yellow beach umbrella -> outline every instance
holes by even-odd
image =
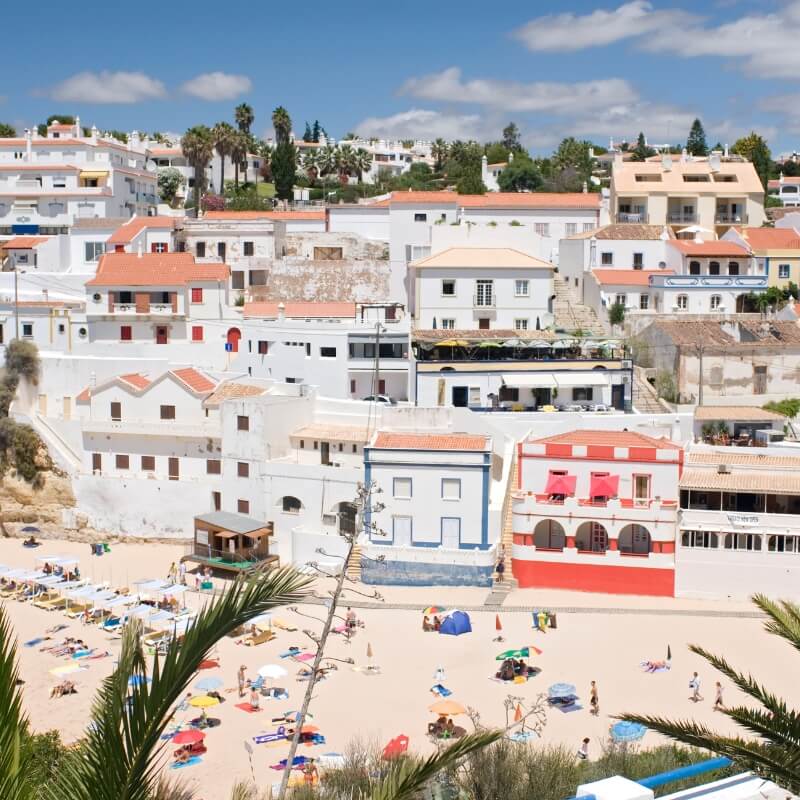
[[[445,716],[450,716],[464,714],[466,713],[466,709],[462,706],[453,700],[445,699],[432,704],[429,708],[430,711],[437,714]]]
[[[199,708],[204,708],[214,706],[219,704],[219,700],[217,698],[206,695],[203,695],[194,697],[189,701],[189,705]]]

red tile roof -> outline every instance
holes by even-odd
[[[668,275],[674,274],[674,270],[661,270],[605,269],[593,269],[592,273],[600,284],[632,286],[648,286],[650,276],[661,275],[667,274]]]
[[[664,448],[674,450],[681,450],[680,446],[663,438],[657,439],[637,432],[627,431],[579,429],[543,438],[527,440],[532,443],[543,444],[560,444],[576,446],[598,446],[628,448],[633,447],[637,448],[646,447]]]
[[[29,236],[18,236],[0,244],[6,249],[33,249],[47,241],[48,241],[48,237]]]
[[[210,379],[204,374],[193,368],[182,368],[184,369],[173,370],[170,372],[189,388],[196,393],[208,393],[214,390],[217,384]]]
[[[0,166],[0,171],[13,173],[25,171],[44,172],[57,172],[80,171],[80,167],[73,165],[30,164],[22,164],[18,165],[10,164],[4,164]]]
[[[87,387],[79,393],[76,397],[76,402],[80,403],[89,402],[91,394],[90,391],[90,387]]]
[[[767,250],[771,249],[780,250],[800,249],[800,235],[792,228],[764,228],[746,227],[736,229],[737,233],[744,239],[753,250]]]
[[[118,379],[140,390],[146,389],[150,385],[151,381],[144,376],[138,373],[132,373],[118,376]]]
[[[750,255],[749,251],[736,243],[725,240],[702,241],[673,239],[667,240],[667,244],[675,248],[686,255],[703,256],[734,256],[745,257]]]
[[[784,176],[783,180],[783,184],[792,185],[800,185],[800,177],[794,176]],[[776,189],[780,187],[782,183],[779,179],[773,179],[768,181],[768,188],[772,189]]]
[[[356,304],[349,302],[290,302],[284,304],[285,308],[284,313],[286,318],[355,318],[356,312]],[[243,317],[277,318],[279,311],[277,302],[254,302],[243,305]]]
[[[488,448],[488,437],[483,435],[477,435],[457,433],[453,434],[435,434],[397,433],[378,431],[372,447],[388,449],[419,450],[440,450],[481,451]]]
[[[159,216],[136,216],[116,230],[106,242],[111,245],[122,244],[128,244],[139,234],[146,229],[163,229],[170,230],[174,228],[175,224],[175,219],[171,217]]]
[[[250,220],[259,219],[282,220],[297,220],[301,221],[310,220],[325,220],[325,210],[310,210],[308,211],[211,211],[207,212],[203,215],[203,219],[236,220]]]
[[[192,281],[224,281],[228,279],[229,269],[226,264],[212,263],[196,263],[192,253],[174,253],[105,253],[99,260],[96,276],[85,284],[89,286],[173,286],[184,285]]]

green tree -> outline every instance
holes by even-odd
[[[188,162],[192,166],[194,173],[194,207],[199,210],[200,204],[200,197],[206,186],[206,170],[212,158],[214,149],[214,139],[211,129],[204,125],[198,125],[189,129],[184,135],[181,140],[182,151]]]
[[[123,131],[114,129],[109,130],[105,131],[105,135],[118,141],[124,143],[128,142],[128,133]]]
[[[470,171],[463,174],[459,179],[456,186],[456,191],[460,194],[485,194],[487,189],[481,178],[480,172]]]
[[[434,161],[434,170],[437,172],[441,172],[448,157],[449,153],[449,149],[448,145],[443,138],[437,138],[433,143],[431,147],[431,156]]]
[[[228,122],[218,122],[212,130],[212,134],[214,143],[214,147],[220,159],[220,182],[218,190],[221,195],[224,191],[225,163],[226,158],[230,157],[234,144],[235,130]]]
[[[498,184],[500,189],[505,192],[536,191],[543,187],[544,179],[541,173],[534,163],[530,160],[516,158],[503,169],[498,178]]]
[[[281,143],[288,142],[291,134],[292,124],[290,116],[284,107],[280,106],[273,111],[272,118],[272,122],[275,134],[275,138],[276,144],[280,145]]]
[[[800,411],[800,398],[786,398],[779,401],[770,401],[761,407],[767,410],[779,413],[791,419],[797,416]]]
[[[303,141],[310,144],[313,140],[313,135],[309,124],[306,120],[305,127],[303,137]]]
[[[353,167],[359,183],[363,182],[363,174],[369,171],[373,162],[373,156],[366,149],[358,147],[355,151],[353,157]]]
[[[523,149],[521,143],[520,132],[516,124],[512,121],[502,130],[502,143],[507,151],[515,152]]]
[[[318,144],[320,140],[321,128],[319,121],[315,119],[312,129],[312,136],[311,141]]]
[[[415,162],[410,165],[409,170],[396,178],[393,182],[394,188],[399,189],[429,190],[434,188],[434,175],[429,165],[424,162]],[[381,176],[379,171],[379,181]]]
[[[493,142],[495,143],[490,143],[485,146],[485,155],[489,164],[507,163],[511,151],[501,142]]]
[[[705,133],[702,123],[698,117],[693,122],[687,140],[686,149],[689,154],[695,156],[704,156],[708,155],[708,150]]]
[[[235,107],[235,120],[239,131],[247,135],[249,135],[251,131],[251,127],[254,121],[254,113],[252,107],[246,103],[241,103]]]
[[[615,302],[608,309],[608,314],[609,322],[612,327],[624,324],[623,323],[625,318],[625,308],[624,304]]]
[[[289,201],[293,199],[293,191],[296,175],[297,153],[295,146],[287,139],[277,145],[272,154],[271,165],[271,170],[276,196],[280,199]]]
[[[558,191],[581,191],[583,184],[589,182],[594,164],[591,154],[591,142],[578,140],[573,137],[568,137],[562,141],[550,160],[548,180],[550,190]]]
[[[315,183],[320,174],[320,154],[314,150],[310,150],[303,155],[302,162],[303,169],[305,172],[311,184]]]
[[[789,793],[800,794],[800,737],[797,732],[800,709],[792,710],[782,698],[762,685],[752,675],[735,670],[724,657],[715,655],[698,645],[691,645],[690,650],[703,658],[724,676],[750,699],[750,704],[721,708],[720,713],[754,736],[747,737],[718,734],[704,724],[680,721],[674,722],[664,718],[639,715],[624,715],[624,719],[641,723],[656,732],[680,742],[702,748],[730,758],[738,768],[753,772],[764,779],[773,781]],[[761,594],[753,598],[754,603],[767,617],[764,626],[767,631],[783,639],[796,650],[800,652],[800,605],[788,601],[774,602]]]
[[[637,139],[637,143],[633,151],[632,160],[634,161],[641,162],[655,155],[655,150],[647,145],[643,132],[640,132]]]
[[[0,123],[0,138],[14,138],[18,135],[14,126],[7,123]]]
[[[772,164],[771,153],[766,141],[763,137],[755,132],[749,134],[737,140],[731,148],[732,152],[745,158],[752,163],[766,192],[768,179]]]
[[[174,203],[176,195],[183,186],[186,181],[180,171],[173,167],[158,169],[158,178],[157,176],[159,196],[162,200],[170,205]]]

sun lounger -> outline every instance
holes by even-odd
[[[289,650],[279,654],[279,657],[283,659],[297,656],[301,654],[302,652],[301,648],[295,647],[290,647]]]
[[[172,769],[177,769],[185,767],[192,766],[202,763],[202,758],[198,756],[191,756],[188,761],[182,762],[174,762],[170,765]]]
[[[452,691],[448,689],[441,684],[435,684],[430,690],[433,694],[443,698],[450,696],[452,693]]]
[[[276,637],[274,633],[270,630],[260,632],[256,635],[245,638],[243,643],[247,646],[256,646],[270,641]]]
[[[273,626],[281,630],[288,632],[295,632],[298,630],[297,627],[291,626],[280,620],[273,620],[272,623]]]
[[[65,613],[68,618],[75,619],[83,615],[85,611],[91,607],[91,603],[79,603],[70,603],[70,604]]]
[[[58,596],[51,599],[43,600],[38,600],[34,602],[34,606],[49,611],[55,610],[66,607],[66,598],[62,596]]]

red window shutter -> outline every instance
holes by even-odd
[[[108,308],[109,312],[113,312],[115,303],[116,293],[112,291],[108,291]]]
[[[202,287],[193,287],[191,290],[191,301],[194,303],[203,303],[203,291]]]
[[[385,394],[386,389],[386,385],[385,380],[381,379],[379,379],[378,384],[378,393],[381,394]]]
[[[149,292],[137,292],[135,295],[135,304],[137,313],[149,313],[150,309],[150,296]]]
[[[132,327],[127,325],[123,325],[120,329],[120,339],[123,341],[132,341]]]
[[[192,326],[192,341],[203,341],[203,326]]]
[[[160,252],[160,250],[157,243],[151,243],[151,253],[156,253]]]

